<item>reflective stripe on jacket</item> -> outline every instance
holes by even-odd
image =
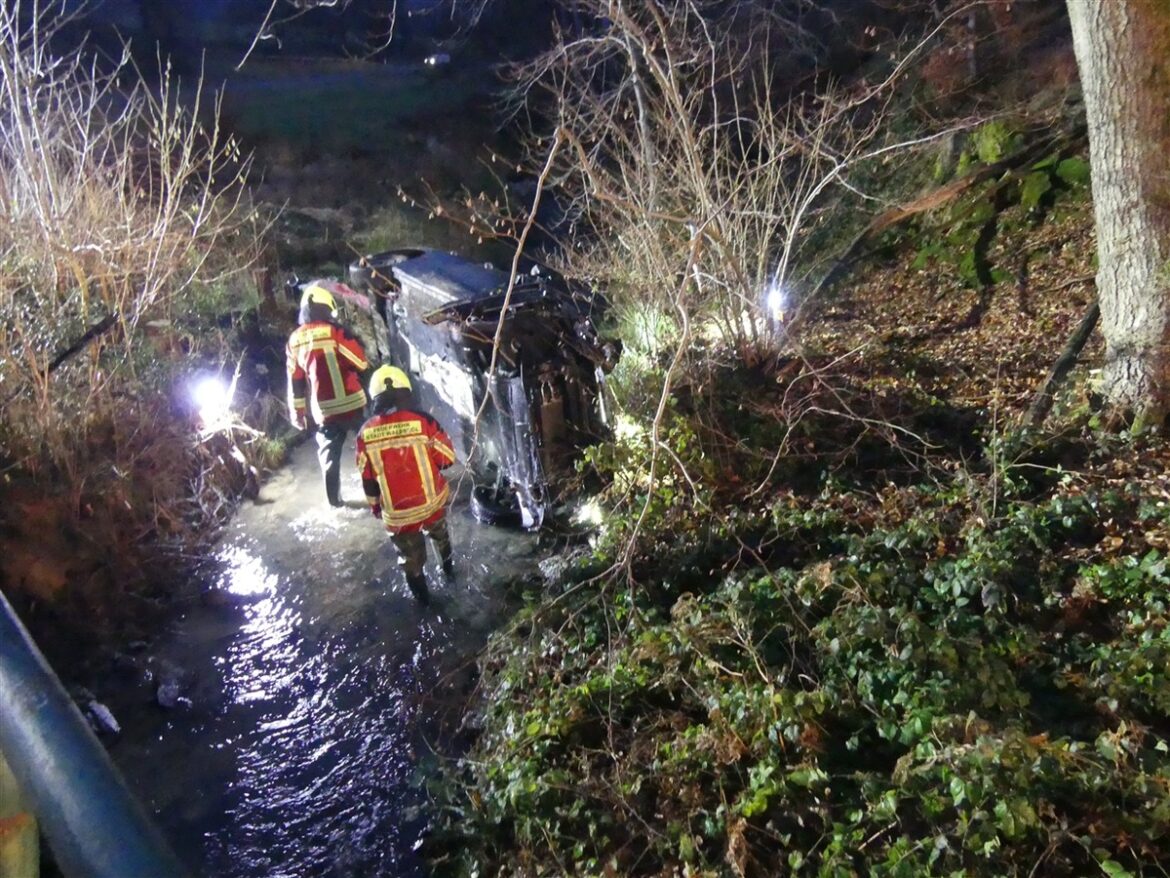
[[[451,440],[435,420],[428,415],[408,410],[397,410],[373,416],[363,425],[357,436],[357,465],[371,503],[381,503],[383,524],[392,531],[414,530],[441,517],[449,495],[449,487],[440,470],[456,461]],[[373,496],[375,482],[379,496]]]
[[[286,351],[288,375],[288,401],[290,413],[294,420],[305,415],[307,401],[313,420],[319,425],[324,425],[363,409],[367,400],[359,377],[369,366],[361,344],[336,325],[325,322],[309,322],[300,326],[290,335]]]

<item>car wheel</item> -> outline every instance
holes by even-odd
[[[470,508],[473,516],[477,521],[489,525],[520,528],[522,524],[522,516],[518,500],[514,492],[490,486],[479,485],[472,489]]]

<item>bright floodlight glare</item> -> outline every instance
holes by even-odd
[[[604,521],[603,513],[599,503],[595,499],[582,504],[573,515],[573,520],[579,524],[595,527],[599,527]]]
[[[779,322],[783,321],[787,305],[785,291],[779,283],[773,282],[769,284],[765,297],[765,307],[770,318],[774,321]]]
[[[619,413],[616,418],[614,429],[615,436],[619,439],[627,441],[632,441],[647,432],[644,427],[628,416],[623,413]]]
[[[229,412],[232,399],[231,391],[228,385],[220,378],[216,376],[207,376],[198,381],[193,388],[192,395],[199,412],[199,417],[205,428],[222,421],[226,418]]]

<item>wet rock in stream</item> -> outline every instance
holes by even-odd
[[[121,732],[121,728],[112,711],[95,697],[93,693],[83,687],[76,687],[69,693],[94,732],[100,735],[117,735]]]

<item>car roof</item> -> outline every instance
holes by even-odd
[[[471,262],[459,256],[441,251],[429,251],[394,265],[393,273],[405,287],[413,285],[424,289],[439,305],[488,297],[506,288],[509,274],[488,265]]]

